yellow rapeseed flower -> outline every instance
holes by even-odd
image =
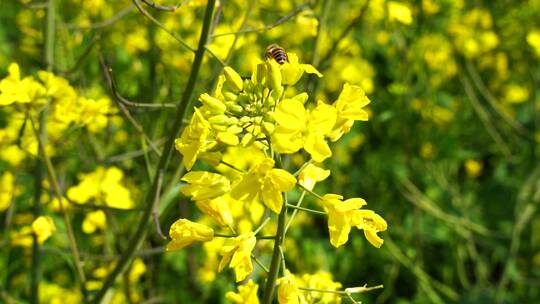
[[[333,141],[338,140],[343,134],[348,133],[356,120],[364,121],[368,121],[368,112],[362,108],[370,103],[369,99],[366,95],[364,91],[360,86],[352,85],[345,83],[341,92],[338,98],[334,103],[334,105],[337,110],[337,118],[331,134],[328,137]]]
[[[286,85],[294,85],[297,83],[304,73],[313,74],[317,75],[319,78],[323,76],[316,68],[309,64],[300,64],[298,57],[295,53],[287,53],[288,58],[288,62],[286,62],[280,66],[281,70],[281,84]]]
[[[14,179],[15,181],[13,174],[10,172],[6,172],[1,175],[0,176],[0,189],[2,189],[0,192],[0,212],[1,212],[7,209],[10,205],[12,201],[14,194],[15,188]]]
[[[45,95],[45,88],[38,82],[37,82],[30,76],[21,79],[20,70],[18,64],[12,63],[8,68],[9,75],[0,81],[0,106],[5,105],[9,105],[15,102],[22,103],[30,103],[42,99]]]
[[[170,229],[169,234],[172,240],[169,243],[166,248],[167,251],[178,250],[190,245],[194,242],[204,242],[212,240],[214,237],[214,230],[208,226],[190,221],[186,219],[180,219],[173,223]]]
[[[228,239],[220,251],[220,255],[223,257],[218,266],[219,271],[223,270],[228,263],[229,267],[234,269],[236,277],[236,282],[239,282],[243,280],[253,271],[253,267],[251,259],[251,254],[256,244],[256,239],[253,232],[249,232],[240,235],[234,238]]]
[[[83,221],[82,226],[82,231],[87,234],[89,234],[93,233],[98,229],[104,229],[106,226],[106,213],[101,210],[95,210],[97,211],[87,213]]]
[[[274,168],[274,159],[266,158],[251,168],[248,173],[244,174],[240,181],[234,186],[231,192],[231,196],[239,200],[250,201],[254,199],[259,193],[266,206],[276,213],[280,213],[283,203],[283,192],[287,192],[291,190],[296,183],[295,177],[285,170]]]
[[[49,237],[51,237],[53,233],[56,229],[55,225],[51,217],[47,216],[40,216],[35,220],[33,221],[31,226],[33,232],[36,236],[39,244],[43,244]]]
[[[380,247],[384,241],[378,237],[376,233],[387,229],[386,221],[376,213],[370,210],[358,210],[367,204],[362,198],[353,198],[343,201],[342,195],[331,194],[327,194],[323,196],[322,204],[328,216],[328,225],[331,244],[336,248],[346,243],[352,226],[355,226],[359,229],[363,229],[366,238],[370,243],[376,247]]]
[[[301,297],[301,293],[298,287],[295,277],[287,270],[285,272],[285,276],[277,280],[278,287],[277,294],[279,304],[293,304],[308,303],[304,301],[300,301]]]
[[[277,123],[278,124],[272,138],[272,142],[277,152],[288,154],[297,152],[300,148],[304,148],[316,162],[322,162],[333,154],[325,139],[325,135],[330,133],[335,124],[337,116],[337,111],[335,107],[319,102],[317,106],[312,110],[308,111],[300,101],[296,99],[284,99],[277,107],[274,116]]]
[[[388,14],[389,20],[393,21],[394,20],[404,24],[409,25],[413,22],[412,16],[412,12],[410,8],[404,3],[402,3],[395,1],[389,1],[388,4]]]
[[[181,180],[188,183],[188,185],[180,189],[184,195],[189,196],[195,201],[215,198],[229,192],[231,188],[230,182],[226,177],[219,174],[203,171],[191,171],[183,176]]]
[[[312,164],[309,164],[300,172],[298,180],[301,185],[305,188],[312,191],[316,183],[325,180],[331,174],[330,170],[325,170]]]
[[[196,108],[190,123],[183,131],[181,137],[175,140],[175,147],[183,156],[183,163],[187,170],[191,170],[191,169],[200,153],[205,152],[208,145],[208,140],[210,133],[210,125],[198,110]]]
[[[254,283],[251,279],[244,285],[240,285],[236,288],[238,289],[238,293],[233,293],[235,292],[230,291],[226,293],[226,299],[236,304],[260,304],[259,300],[257,296],[258,284]]]

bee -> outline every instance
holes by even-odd
[[[289,61],[286,53],[284,49],[278,45],[276,44],[272,44],[267,47],[265,54],[266,54],[266,58],[272,58],[278,63],[281,65]]]

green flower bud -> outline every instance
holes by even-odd
[[[227,132],[219,132],[216,137],[217,141],[224,143],[231,146],[235,146],[239,144],[239,137],[234,134]]]
[[[238,95],[230,91],[223,91],[223,95],[226,100],[229,101],[236,101],[238,99]]]
[[[250,145],[255,141],[255,137],[250,133],[246,133],[243,137],[240,143],[240,144],[242,147],[246,147]]]
[[[281,85],[282,77],[280,67],[278,63],[274,60],[270,60],[266,62],[268,76],[267,77],[267,83],[270,88],[274,90],[279,90],[283,87]]]
[[[257,65],[255,70],[253,71],[252,78],[252,82],[256,84],[259,84],[263,82],[265,78],[266,74],[266,67],[264,63],[262,63]]]
[[[221,114],[223,115],[216,115],[209,118],[208,121],[213,125],[230,125],[229,121],[229,117],[227,115]]]
[[[239,74],[230,67],[225,67],[224,70],[224,74],[226,78],[226,80],[225,85],[229,86],[235,93],[242,91],[243,87],[243,83],[242,79]]]
[[[227,133],[228,132],[232,134],[239,134],[244,130],[240,127],[235,125],[231,126],[227,129]]]
[[[206,106],[209,108],[212,113],[222,113],[226,110],[226,106],[223,102],[216,98],[209,95],[210,94],[204,93],[199,96],[199,100]]]

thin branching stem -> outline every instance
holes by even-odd
[[[294,209],[311,213],[319,215],[327,215],[325,212],[308,208],[297,206],[298,205],[287,204],[287,207]]]
[[[49,178],[49,180],[59,204],[59,208],[64,220],[70,248],[73,259],[73,262],[78,275],[83,293],[84,297],[86,294],[86,279],[81,260],[79,251],[69,216],[65,210],[64,201],[64,196],[58,183],[57,176],[49,156],[46,151],[45,142],[40,133],[33,119],[30,117],[31,125],[38,142],[40,154],[41,154],[47,170]]]
[[[262,32],[270,30],[288,21],[296,16],[301,12],[309,7],[308,2],[300,5],[295,8],[288,14],[280,18],[271,24],[267,25],[263,27],[252,29],[247,29],[234,32],[229,32],[217,34],[213,35],[212,38],[215,38],[223,36],[244,34],[258,32]]]
[[[115,267],[106,278],[102,287],[98,292],[93,300],[93,303],[100,303],[107,292],[112,286],[119,275],[123,273],[135,253],[141,245],[147,231],[151,215],[155,202],[156,193],[161,192],[160,181],[164,175],[171,157],[174,145],[174,141],[178,134],[183,124],[183,120],[192,104],[192,96],[201,66],[205,51],[205,46],[207,42],[209,30],[211,26],[212,17],[215,4],[215,0],[209,0],[206,6],[205,13],[198,46],[188,81],[174,116],[174,123],[160,159],[154,175],[154,180],[146,198],[144,212],[139,221],[135,232],[130,239],[128,248],[123,253]]]
[[[45,32],[45,47],[44,57],[48,72],[51,72],[54,64],[55,23],[55,17],[56,13],[54,0],[48,0],[47,4]],[[39,303],[39,282],[41,278],[41,248],[36,235],[33,236],[32,255],[30,278],[30,303]],[[41,206],[41,198],[43,189],[42,185],[43,173],[43,162],[38,158],[35,163],[34,184],[33,212],[35,218],[39,217],[42,213]],[[44,110],[40,112],[39,117],[40,123],[39,130],[36,129],[36,136],[41,136],[45,137],[47,133],[46,124],[48,103]],[[39,147],[39,152],[43,152],[44,148]]]

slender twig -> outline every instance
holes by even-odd
[[[367,0],[364,4],[360,10],[359,15],[354,18],[351,21],[347,26],[340,34],[336,40],[331,44],[332,46],[326,54],[320,61],[319,68],[322,70],[324,70],[330,62],[334,55],[336,55],[338,48],[341,43],[357,25],[361,22],[366,11],[369,6],[370,0]]]
[[[266,217],[268,218],[265,218],[261,224],[260,224],[258,228],[257,227],[253,233],[256,235],[260,232],[265,225],[269,222],[270,218],[271,217]]]
[[[497,131],[491,122],[488,114],[482,107],[475,93],[469,80],[466,76],[460,74],[460,79],[470,102],[485,128],[488,133],[495,142],[497,147],[506,158],[509,159],[512,157],[512,153],[502,137]]]
[[[321,215],[327,215],[325,212],[308,208],[298,206],[298,205],[287,204],[287,207],[294,209],[311,213]]]
[[[251,258],[267,273],[269,273],[269,269],[258,259],[255,255],[251,254]]]
[[[285,236],[296,215],[298,211],[298,209],[296,207],[300,207],[305,197],[306,191],[302,191],[301,195],[297,203],[294,208],[294,209],[286,225],[284,234],[285,232]]]
[[[528,223],[532,220],[540,202],[540,174],[540,166],[537,166],[532,172],[522,186],[518,195],[518,204],[516,204],[515,213],[515,219],[512,232],[509,251],[503,271],[497,287],[497,294],[502,293],[511,279],[511,273],[512,267],[516,262],[521,241],[521,234]]]
[[[211,43],[212,39],[213,41],[213,36],[214,32],[220,21],[222,16],[223,8],[226,4],[226,0],[220,0],[217,10],[214,15],[214,18],[209,32],[209,36],[208,43]]]
[[[101,38],[100,35],[95,35],[90,42],[76,62],[73,67],[62,72],[60,73],[65,76],[69,76],[78,70],[86,59],[90,54],[94,47]]]
[[[305,191],[311,195],[312,195],[319,199],[320,200],[324,200],[324,198],[320,195],[305,187],[300,183],[298,182],[296,185],[304,191]]]
[[[118,88],[114,79],[112,68],[110,68],[103,60],[105,67],[103,70],[106,75],[107,80],[112,91],[117,100],[125,105],[130,107],[141,108],[175,108],[177,104],[171,103],[160,103],[140,102],[136,102],[129,100],[121,95],[118,90]]]
[[[148,152],[149,148],[145,148],[132,151],[131,151],[117,155],[111,156],[106,158],[105,161],[107,163],[112,163],[127,160],[133,159],[144,155],[144,154]],[[166,140],[167,139],[164,138],[154,141],[154,143],[157,147],[162,146],[165,142]]]
[[[175,33],[170,30],[164,25],[160,22],[144,9],[145,8],[141,5],[140,0],[133,0],[133,2],[137,9],[146,17],[160,28],[171,36],[180,43],[183,47],[192,52],[196,51],[180,37]]]
[[[64,220],[70,248],[73,258],[74,265],[77,271],[83,293],[83,295],[86,295],[86,279],[82,265],[80,255],[71,223],[71,221],[65,209],[64,202],[64,196],[61,191],[55,171],[49,156],[47,153],[44,141],[33,119],[30,116],[31,125],[39,145],[39,149],[48,172],[49,181],[52,187],[59,204],[59,208]]]
[[[152,215],[157,234],[164,240],[168,239],[167,238],[163,233],[159,222],[159,209],[160,195],[160,191],[156,191],[153,206]],[[158,189],[161,189],[162,187],[163,176],[162,175],[158,177],[157,186]]]
[[[151,7],[155,9],[165,11],[174,12],[188,1],[184,1],[180,2],[177,4],[172,6],[168,6],[157,4],[154,2],[147,0],[141,0],[142,2]]]
[[[54,65],[54,52],[56,28],[55,27],[56,9],[54,0],[48,0],[46,9],[45,42],[44,57],[48,72],[51,72]],[[32,257],[30,275],[30,303],[39,303],[39,282],[41,279],[41,250],[37,235],[33,234]],[[33,209],[34,217],[37,218],[42,214],[41,205],[41,198],[43,190],[42,184],[43,174],[43,162],[38,158],[36,160],[34,178],[34,196]],[[37,138],[46,137],[47,134],[46,123],[50,98],[44,109],[40,112],[39,117],[40,125],[38,131],[34,125],[33,126]],[[45,150],[44,144],[38,147],[38,152],[44,154]],[[32,117],[26,115],[25,120]]]
[[[146,141],[150,146],[155,153],[159,156],[161,156],[161,153],[152,140],[148,136],[141,125],[132,117],[129,111],[126,107],[118,98],[117,92],[114,88],[114,85],[111,77],[110,72],[106,64],[102,54],[100,54],[99,58],[102,68],[104,74],[106,79],[109,86],[112,91],[118,106],[124,115],[133,126],[139,133],[139,134],[143,136]]]
[[[164,25],[155,18],[143,8],[139,0],[133,0],[133,2],[139,11],[151,21],[155,24],[161,29],[171,36],[180,43],[183,47],[192,52],[197,51],[190,46],[178,35],[170,30]],[[205,45],[203,48],[216,60],[222,65],[224,65],[223,61],[212,51]]]
[[[129,6],[123,9],[109,19],[99,22],[87,25],[69,24],[65,26],[67,30],[71,29],[75,30],[94,29],[99,29],[107,27],[112,25],[124,17],[131,13],[133,9],[133,5],[129,5]]]
[[[254,29],[250,29],[242,30],[234,32],[230,32],[218,34],[213,35],[212,38],[213,38],[230,35],[237,35],[250,33],[257,32],[261,32],[265,31],[270,30],[288,21],[297,15],[304,10],[309,6],[307,2],[298,6],[294,9],[288,14],[282,17],[276,21],[269,25],[262,27]]]
[[[522,126],[517,120],[515,120],[508,114],[500,108],[499,104],[495,98],[486,86],[484,82],[480,76],[478,72],[470,60],[466,60],[465,63],[466,68],[470,75],[473,82],[482,96],[487,100],[490,105],[501,118],[509,125],[519,134],[530,138],[532,136],[529,131]]]
[[[154,200],[157,192],[160,192],[159,181],[165,173],[171,157],[175,140],[183,124],[183,120],[192,104],[192,96],[201,66],[210,27],[215,4],[215,0],[208,0],[206,8],[197,51],[196,50],[194,61],[188,81],[181,100],[178,104],[176,112],[174,116],[174,123],[160,159],[154,176],[154,180],[146,198],[145,209],[134,234],[130,239],[128,248],[124,252],[114,268],[106,278],[101,289],[98,292],[93,300],[93,303],[99,304],[108,290],[114,283],[119,275],[124,272],[125,268],[132,258],[137,249],[139,248],[146,234],[154,204]]]
[[[430,201],[428,197],[423,194],[409,179],[400,180],[402,185],[407,191],[402,191],[405,198],[412,203],[433,216],[442,220],[450,224],[450,227],[457,229],[465,228],[483,236],[493,236],[495,233],[481,225],[473,222],[465,218],[452,215],[445,212],[436,206],[436,204]]]
[[[328,16],[331,7],[333,3],[333,0],[325,0],[323,5],[322,10],[317,29],[317,34],[314,41],[312,51],[311,64],[315,67],[319,66],[320,58],[319,49],[321,40],[326,30]],[[310,96],[316,96],[317,91],[319,82],[317,81],[317,77],[310,76],[307,80],[306,87],[306,91],[309,92]]]
[[[401,250],[389,237],[385,237],[385,247],[392,256],[401,264],[411,271],[425,290],[429,297],[432,303],[443,303],[439,295],[435,290],[435,289],[442,293],[452,301],[456,301],[460,295],[451,287],[437,280],[424,271],[422,267],[414,263],[414,261],[401,251]]]

